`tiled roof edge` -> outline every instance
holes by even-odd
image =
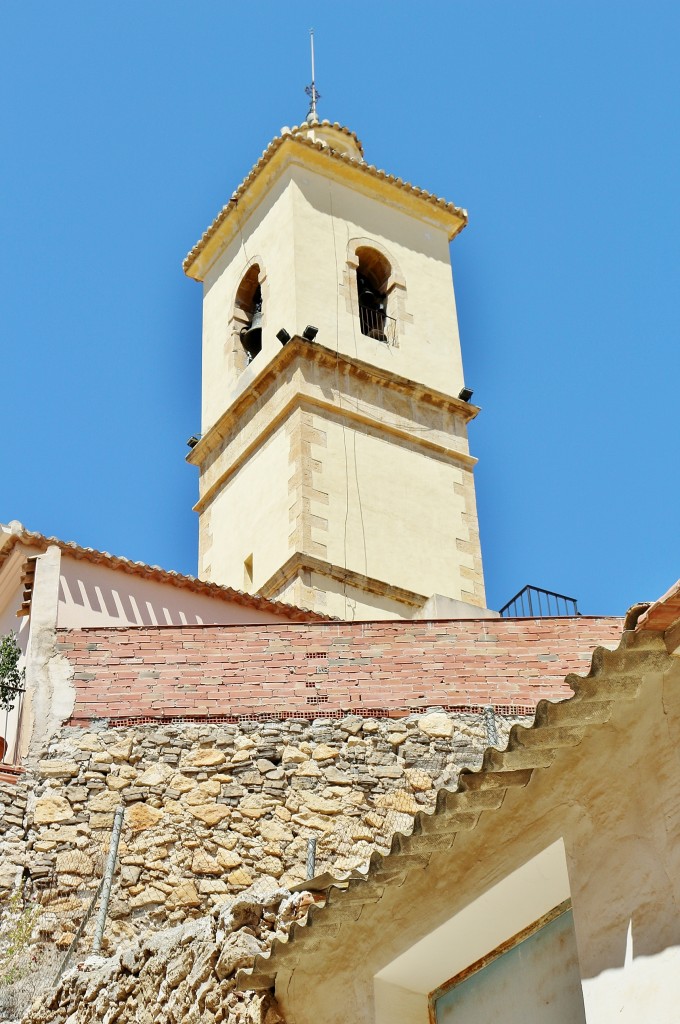
[[[216,217],[189,252],[182,263],[183,268],[186,274],[192,265],[229,214],[233,210],[248,188],[262,170],[271,160],[277,151],[287,140],[325,154],[329,158],[338,160],[381,180],[385,181],[439,208],[462,217],[464,227],[468,219],[467,211],[450,202],[383,170],[335,150],[322,143],[307,139],[297,134],[295,128],[271,141],[250,171],[233,193],[228,203],[224,205]],[[355,134],[348,129],[340,129],[351,135]]]
[[[434,810],[417,813],[411,835],[394,834],[388,855],[372,853],[367,873],[360,879],[343,879],[330,888],[326,905],[311,908],[306,921],[295,924],[286,940],[275,939],[269,955],[256,957],[252,968],[239,971],[238,982],[241,989],[272,988],[279,968],[291,969],[297,963],[308,940],[314,942],[320,934],[337,932],[345,921],[354,921],[361,903],[375,902],[391,879],[404,880],[409,871],[425,867],[433,851],[450,848],[458,831],[474,829],[482,813],[500,808],[509,787],[526,787],[535,771],[551,766],[560,748],[579,744],[589,728],[608,722],[618,700],[635,700],[639,694],[642,673],[668,666],[670,659],[660,630],[625,631],[617,649],[595,648],[587,676],[569,675],[565,678],[575,695],[559,702],[540,700],[531,726],[513,725],[506,749],[486,748],[479,770],[462,769],[456,790],[439,789]]]
[[[96,564],[103,564],[145,578],[167,583],[182,588],[255,609],[279,614],[291,620],[306,621],[336,621],[333,617],[288,604],[245,593],[230,587],[202,580],[192,576],[150,565],[88,547],[84,547],[72,541],[68,542],[23,528],[13,529],[0,548],[0,569],[16,545],[20,543],[46,548],[51,545],[56,545],[65,553],[76,558],[81,558]]]

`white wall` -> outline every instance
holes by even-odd
[[[20,581],[22,566],[31,550],[21,547],[15,549],[3,567],[0,577],[0,638],[12,632],[16,634],[18,643],[22,653],[20,668],[24,668],[29,632],[29,617],[17,617],[17,611],[21,605],[23,594],[23,586]],[[7,744],[4,760],[11,763],[14,758],[19,721],[20,701],[18,700],[13,709],[8,713],[0,709],[0,736],[6,740]]]
[[[62,554],[57,626],[61,628],[77,628],[92,626],[227,624],[281,621],[280,617],[272,612],[245,607],[230,601],[195,592],[189,589],[150,579]]]

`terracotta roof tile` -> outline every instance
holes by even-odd
[[[210,240],[236,206],[251,184],[282,146],[288,142],[321,152],[330,159],[343,162],[375,178],[383,180],[408,193],[443,210],[456,214],[461,217],[464,227],[467,222],[467,211],[442,198],[435,195],[383,170],[335,150],[321,142],[312,141],[298,134],[310,126],[303,125],[284,130],[282,134],[271,141],[248,174],[233,193],[230,199],[188,254],[183,262],[183,269],[187,272]],[[336,123],[331,126],[352,137],[361,150],[361,145],[355,134],[349,129]],[[329,121],[321,124],[328,125]]]
[[[672,626],[676,621],[680,620],[680,581],[677,581],[663,596],[649,606],[638,618],[636,628],[642,630],[664,631]]]
[[[7,526],[0,525],[0,539],[5,534],[4,543],[0,540],[0,569],[16,545],[21,543],[44,550],[54,544],[71,557],[82,559],[114,569],[200,593],[256,610],[266,611],[294,621],[334,621],[333,617],[243,592],[230,587],[201,580],[195,577],[112,554],[28,530],[15,520]]]

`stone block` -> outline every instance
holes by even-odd
[[[214,858],[209,855],[203,850],[199,849],[194,853],[191,865],[191,869],[194,874],[213,876],[220,876],[223,872],[222,865]]]
[[[191,751],[184,757],[182,763],[194,767],[215,767],[224,763],[226,759],[224,752],[220,750],[212,748],[198,748],[197,750]]]
[[[75,761],[55,760],[40,760],[38,767],[40,776],[44,778],[72,778],[78,775],[79,770],[79,766]]]
[[[92,812],[109,812],[114,811],[120,805],[120,798],[118,793],[107,790],[103,790],[97,794],[88,801],[87,809]]]
[[[92,876],[94,872],[94,864],[92,858],[76,848],[75,850],[62,851],[56,855],[56,869],[59,874],[67,873],[87,877]]]
[[[266,840],[274,842],[286,842],[293,839],[293,833],[291,829],[285,827],[280,821],[271,820],[261,821],[259,827],[259,834]]]
[[[189,881],[185,881],[173,888],[168,898],[168,905],[174,908],[181,907],[197,907],[201,905],[201,900],[197,890],[193,882]]]
[[[219,849],[216,858],[220,868],[231,870],[241,866],[242,862],[242,858],[233,850]]]
[[[327,799],[312,792],[305,794],[302,809],[329,815],[339,814],[343,808],[342,802],[339,800]]]
[[[179,794],[186,793],[194,789],[197,784],[195,780],[179,773],[172,776],[170,783],[171,788]]]
[[[322,817],[321,815],[312,813],[307,811],[292,815],[292,819],[295,823],[307,828],[327,833],[333,831],[335,826],[333,818],[329,817]]]
[[[92,752],[101,752],[103,748],[99,736],[92,733],[87,733],[87,732],[76,738],[75,744],[81,751]]]
[[[211,803],[213,804],[201,804],[189,807],[190,813],[209,827],[213,827],[219,824],[231,815],[231,809],[223,804]]]
[[[34,813],[34,823],[39,825],[56,823],[70,820],[73,816],[73,811],[70,804],[64,797],[56,795],[47,795],[42,797],[37,801]]]
[[[435,738],[448,738],[452,736],[454,725],[452,718],[445,713],[441,712],[435,712],[422,716],[418,721],[418,727],[421,732],[430,737]]]
[[[387,793],[376,796],[374,800],[376,807],[396,811],[407,814],[415,814],[422,808],[415,799],[412,793],[402,789],[398,789]]]
[[[107,747],[109,753],[115,761],[123,762],[128,760],[132,751],[132,740],[127,738]]]
[[[330,759],[334,759],[338,757],[340,753],[338,749],[331,747],[327,744],[321,743],[312,751],[312,758],[316,761],[322,761]]]
[[[147,804],[140,802],[127,809],[125,817],[125,824],[134,832],[142,831],[153,827],[159,823],[163,816],[162,810],[151,807]]]
[[[243,868],[239,868],[228,875],[228,880],[231,885],[236,886],[249,886],[253,881],[253,877],[247,869]]]
[[[163,762],[158,762],[150,766],[137,778],[137,785],[142,786],[161,786],[165,784],[174,773],[171,767]]]
[[[416,767],[404,769],[404,775],[413,789],[417,791],[426,791],[432,788],[432,779],[423,769]]]
[[[305,753],[298,748],[293,746],[286,746],[283,750],[281,757],[282,764],[289,764],[302,763],[308,760],[308,754]]]

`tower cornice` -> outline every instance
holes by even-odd
[[[206,508],[223,486],[296,409],[304,409],[354,424],[363,430],[471,470],[478,461],[468,453],[465,425],[479,413],[478,407],[296,335],[232,401],[229,406],[186,457],[187,462],[201,467],[200,497],[194,509],[199,512]]]
[[[273,383],[285,373],[291,365],[302,357],[306,360],[325,366],[337,373],[348,374],[358,380],[377,385],[419,402],[454,414],[466,423],[475,418],[481,410],[478,406],[438,391],[356,358],[295,335],[244,389],[190,451],[185,460],[194,465],[200,465],[221,443],[229,433],[233,425],[240,420],[248,408],[256,404]],[[470,463],[474,464],[477,460],[468,456]]]
[[[351,187],[437,223],[447,231],[450,241],[467,225],[467,211],[448,201],[333,147],[304,133],[297,128],[287,129],[270,143],[249,173],[183,261],[183,269],[187,275],[197,280],[203,280],[216,258],[239,229],[244,217],[251,213],[271,187],[272,180],[293,162],[319,170],[324,174]],[[334,124],[333,127],[354,137],[351,131]]]

